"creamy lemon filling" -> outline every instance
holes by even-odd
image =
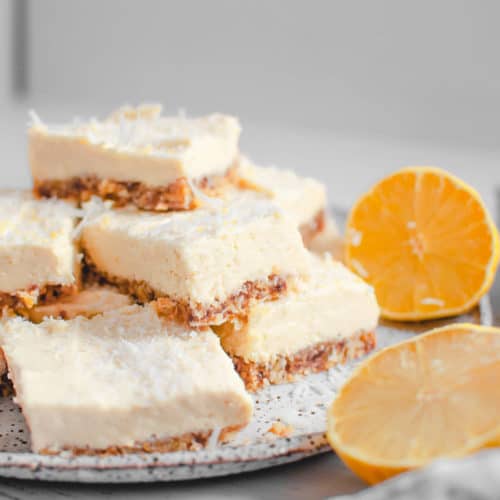
[[[341,264],[332,260],[330,256],[321,257],[311,256],[311,271],[309,280],[295,279],[295,289],[278,300],[252,305],[247,320],[230,322],[215,328],[221,339],[223,347],[230,355],[240,357],[247,361],[266,363],[278,355],[289,357],[304,349],[326,342],[348,339],[361,332],[372,332],[377,325],[379,310],[373,289]]]
[[[224,173],[237,157],[241,128],[237,119],[230,116],[215,114],[198,118],[188,118],[183,115],[166,117],[161,115],[161,106],[142,106],[137,108],[122,108],[103,121],[94,119],[83,122],[76,120],[72,123],[60,125],[47,125],[35,117],[29,131],[29,159],[33,177],[37,181],[93,177],[128,182],[139,182],[149,186],[165,186],[182,177],[193,179]]]
[[[33,451],[77,448],[104,449],[111,446],[132,446],[137,443],[157,440],[220,428],[239,427],[248,423],[252,413],[252,403],[230,361],[221,348],[218,337],[209,330],[193,331],[165,321],[159,318],[153,305],[143,306],[130,306],[87,319],[82,317],[67,321],[51,319],[36,325],[20,318],[5,319],[0,326],[0,341],[16,391],[16,401],[21,407],[30,428]]]

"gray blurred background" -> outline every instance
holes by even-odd
[[[159,100],[170,113],[184,107],[190,115],[218,111],[240,115],[243,125],[242,148],[256,160],[314,175],[327,183],[332,203],[346,207],[378,177],[407,164],[435,164],[449,169],[477,187],[493,210],[495,185],[500,183],[500,66],[498,54],[500,46],[500,1],[427,0],[416,2],[400,0],[357,1],[313,0],[119,0],[0,0],[0,142],[1,148],[0,183],[11,186],[29,184],[25,150],[25,130],[28,108],[34,108],[45,121],[72,119],[75,114],[103,116],[119,104]]]

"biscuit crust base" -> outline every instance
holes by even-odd
[[[11,293],[0,292],[0,310],[6,307],[21,315],[36,305],[48,304],[53,302],[64,296],[69,296],[77,293],[79,288],[77,284],[69,285],[46,285],[42,287],[33,286],[28,289]]]
[[[264,280],[248,281],[243,284],[240,289],[229,296],[226,300],[215,302],[209,305],[172,299],[156,291],[149,285],[142,281],[132,281],[112,276],[97,269],[86,255],[84,261],[84,278],[87,283],[103,285],[108,284],[116,286],[120,292],[130,295],[139,303],[147,303],[156,300],[156,307],[159,314],[167,318],[192,327],[200,327],[214,325],[218,325],[235,318],[241,318],[246,316],[251,305],[255,301],[266,301],[275,300],[287,292],[287,283],[285,278],[274,274],[270,275]]]
[[[9,378],[8,377],[7,373],[5,373],[0,376],[0,397],[10,397],[14,395],[14,389],[12,384]]]
[[[76,456],[82,455],[97,456],[111,456],[122,455],[130,453],[160,453],[182,451],[197,451],[206,447],[210,441],[211,436],[213,431],[187,433],[180,436],[142,442],[129,446],[112,446],[101,449],[96,449],[88,447],[65,447],[59,450],[44,449],[39,452],[45,455],[57,455],[63,452],[69,452]],[[218,442],[223,442],[230,438],[232,434],[240,430],[243,426],[232,426],[222,429],[217,439]]]
[[[293,381],[297,376],[324,371],[332,367],[360,357],[372,351],[376,345],[376,337],[374,332],[361,332],[351,337],[320,343],[302,350],[290,356],[278,355],[268,362],[262,363],[249,361],[237,356],[231,356],[236,369],[249,391],[254,392],[267,385],[287,383]]]
[[[48,180],[34,179],[34,195],[43,198],[57,198],[71,200],[80,203],[87,201],[93,196],[97,196],[105,200],[112,200],[116,207],[132,204],[141,209],[151,211],[168,211],[191,210],[197,207],[199,203],[187,178],[182,177],[165,186],[149,186],[140,182],[127,182],[108,179],[101,179],[95,176],[75,177],[63,180]],[[194,186],[210,196],[214,196],[232,182],[231,167],[226,174],[201,178],[192,182]]]

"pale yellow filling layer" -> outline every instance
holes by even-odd
[[[29,159],[33,177],[37,180],[65,180],[73,178],[94,176],[100,179],[128,182],[140,182],[149,186],[166,186],[181,177],[193,179],[224,173],[237,158],[239,137],[241,130],[238,120],[234,117],[217,114],[199,118],[173,117],[160,117],[160,108],[143,107],[136,110],[121,109],[104,121],[93,120],[62,125],[46,125],[40,122],[34,123],[29,130]]]

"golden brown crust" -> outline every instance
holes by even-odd
[[[190,304],[180,302],[176,302],[166,297],[161,297],[157,299],[157,309],[159,314],[176,319],[178,321],[184,322],[192,326],[201,326],[218,325],[235,318],[240,318],[246,316],[252,303],[256,301],[266,301],[275,300],[286,292],[287,284],[285,279],[275,274],[268,276],[267,280],[249,281],[245,282],[239,290],[231,295],[226,300],[217,302],[207,307],[198,303]]]
[[[148,441],[135,444],[131,446],[112,446],[102,449],[95,449],[87,447],[66,447],[60,450],[43,449],[39,453],[47,455],[56,455],[63,452],[70,452],[74,455],[111,456],[132,453],[160,453],[182,451],[196,451],[206,447],[213,431],[188,433],[177,437],[173,437],[165,439]],[[223,442],[233,433],[244,427],[242,426],[231,426],[223,429],[218,436],[218,441]]]
[[[14,395],[15,394],[13,386],[9,378],[8,377],[7,373],[5,373],[0,376],[0,397],[10,397]]]
[[[163,316],[181,323],[196,327],[216,325],[223,323],[237,317],[241,318],[246,316],[251,305],[255,301],[264,301],[275,300],[287,292],[287,282],[283,277],[276,275],[269,275],[266,280],[252,281],[245,282],[239,290],[223,301],[215,302],[209,306],[183,301],[174,300],[156,291],[143,281],[132,281],[112,276],[97,269],[87,256],[85,256],[83,273],[86,283],[103,285],[108,284],[116,286],[120,292],[130,295],[140,303],[146,303],[155,300],[158,313]]]
[[[0,292],[0,309],[6,307],[19,314],[23,314],[30,309],[36,304],[48,304],[53,302],[64,296],[69,296],[78,293],[78,284],[66,285],[62,285],[46,285],[41,288],[35,285],[25,290],[10,293]]]
[[[308,247],[314,238],[320,233],[324,230],[326,222],[326,215],[324,210],[322,209],[314,216],[312,220],[306,223],[302,224],[299,228],[305,246]]]
[[[4,397],[13,396],[14,392],[13,386],[8,376],[8,368],[6,359],[5,354],[0,346],[0,397]]]
[[[293,381],[296,376],[324,371],[336,365],[345,363],[350,360],[355,359],[366,354],[376,347],[376,337],[374,332],[362,332],[348,339],[343,339],[320,343],[302,350],[291,356],[278,355],[268,362],[264,363],[258,363],[246,360],[238,356],[232,356],[233,363],[237,371],[243,380],[247,389],[253,392],[267,385],[285,383]]]
[[[132,204],[143,210],[160,211],[190,210],[196,208],[198,202],[190,184],[184,176],[165,186],[155,187],[146,185],[140,182],[126,182],[107,179],[100,179],[94,176],[76,177],[64,180],[34,180],[34,192],[37,197],[48,198],[54,197],[71,200],[81,203],[87,201],[94,195],[106,200],[112,200],[117,207]],[[208,195],[216,195],[219,191],[232,182],[231,167],[224,175],[205,177],[192,182],[196,187]]]

